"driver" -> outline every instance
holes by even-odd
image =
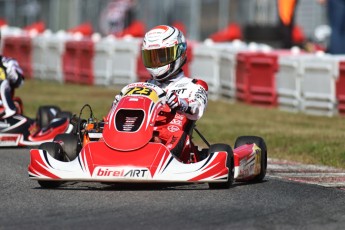
[[[23,72],[18,63],[15,59],[10,58],[0,55],[0,95],[1,97],[0,104],[3,108],[3,110],[0,110],[0,119],[8,118],[16,114],[16,107],[13,100],[14,89],[19,87],[23,84],[24,80]],[[1,45],[1,30],[0,32],[0,47]]]
[[[185,77],[182,67],[186,62],[186,56],[187,44],[184,36],[181,31],[174,27],[166,25],[160,25],[155,27],[146,33],[143,41],[142,50],[142,57],[144,65],[152,77],[148,82],[157,85],[167,92],[167,105],[173,110],[178,111],[172,125],[171,123],[161,126],[155,127],[157,135],[153,140],[157,142],[163,142],[171,150],[182,144],[175,139],[180,136],[185,123],[189,121],[195,121],[201,118],[207,106],[207,94],[208,88],[207,83],[201,80]],[[115,96],[114,104],[117,104],[123,94],[122,90],[120,94]],[[177,156],[181,150],[175,152]]]

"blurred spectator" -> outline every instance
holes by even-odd
[[[282,43],[282,48],[291,48],[294,44],[293,39],[294,21],[295,17],[295,13],[298,2],[298,0],[277,0],[277,4],[279,20],[279,26],[281,35]]]
[[[39,21],[34,23],[33,23],[23,28],[23,30],[30,32],[41,33],[43,33],[45,31],[46,27],[45,23],[43,21]]]
[[[186,27],[184,23],[180,21],[174,21],[172,24],[172,26],[176,28],[182,32],[186,37],[187,33]]]
[[[133,23],[134,13],[135,0],[112,0],[107,6],[101,13],[100,26],[102,33],[106,34],[107,35],[112,34],[116,35],[118,34],[122,34],[124,29]]]
[[[91,23],[89,22],[85,22],[83,23],[78,25],[74,27],[69,29],[68,32],[69,33],[76,34],[74,33],[79,33],[83,35],[84,36],[91,36],[93,32],[93,28]]]
[[[1,18],[0,19],[0,27],[3,26],[7,25],[7,21],[5,19]]]
[[[210,35],[209,39],[210,38],[215,42],[221,42],[232,41],[237,39],[241,40],[242,38],[242,31],[240,26],[236,23],[230,23],[227,27]]]
[[[327,6],[327,10],[328,18],[331,29],[331,34],[329,43],[327,51],[328,52],[332,54],[345,54],[345,0],[317,0],[322,4],[326,4]]]
[[[136,20],[135,20],[127,27],[123,30],[115,34],[114,35],[118,37],[130,36],[135,37],[143,37],[145,34],[145,30],[146,26],[145,25],[142,21]]]
[[[295,25],[293,29],[292,36],[293,45],[302,46],[303,44],[306,40],[306,38],[303,30],[300,26],[296,25]]]

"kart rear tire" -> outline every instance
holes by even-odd
[[[63,151],[61,146],[59,144],[52,142],[45,142],[47,143],[42,143],[39,147],[39,149],[46,150],[50,156],[51,155],[54,159],[61,161],[65,160],[64,159]],[[56,188],[60,186],[63,182],[61,181],[54,181],[48,180],[50,181],[42,180],[38,180],[38,184],[43,188]]]
[[[264,178],[266,174],[267,166],[267,149],[266,144],[263,138],[256,136],[241,136],[239,137],[238,137],[235,143],[234,148],[247,144],[250,144],[255,143],[261,150],[262,155],[261,156],[261,167],[260,174],[254,177],[250,182],[255,183],[261,182]]]
[[[214,144],[209,147],[208,154],[221,151],[226,151],[228,154],[226,165],[228,167],[229,171],[228,176],[228,180],[227,182],[213,183],[209,183],[209,188],[212,189],[229,189],[233,183],[234,179],[234,157],[232,149],[229,145],[225,144]]]
[[[77,135],[73,134],[59,134],[54,138],[54,142],[57,142],[62,148],[67,161],[71,161],[75,159],[78,155],[80,150],[81,150],[81,147],[79,143]]]

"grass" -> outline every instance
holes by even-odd
[[[107,87],[99,87],[71,84],[63,84],[55,82],[34,80],[26,80],[23,86],[16,90],[16,95],[22,98],[24,106],[24,113],[30,117],[34,117],[39,106],[44,105],[58,105],[62,110],[66,110],[79,115],[80,110],[84,104],[90,104],[96,117],[101,118],[106,114],[111,105],[115,95],[119,90],[115,88]]]
[[[255,135],[263,137],[267,143],[269,157],[291,160],[307,163],[319,164],[341,168],[345,168],[345,118],[339,116],[329,117],[313,116],[300,113],[298,114],[283,111],[273,108],[265,108],[253,106],[249,106],[241,103],[234,103],[222,101],[210,101],[207,110],[202,119],[197,122],[197,127],[210,143],[227,143],[233,146],[237,137],[243,135]],[[31,80],[25,82],[24,86],[17,90],[15,94],[22,98],[24,105],[24,113],[30,117],[34,117],[39,106],[51,104],[60,106],[63,110],[67,110],[72,112],[78,114],[82,106],[87,103],[93,108],[94,113],[97,118],[102,118],[107,112],[115,95],[119,92],[119,88],[113,87],[89,86],[83,86],[71,84],[61,84],[54,82]],[[195,136],[195,142],[202,145],[201,139]]]

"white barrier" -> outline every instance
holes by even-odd
[[[64,81],[63,70],[63,56],[65,48],[65,44],[68,39],[70,39],[70,37],[65,34],[61,33],[47,38],[46,45],[46,55],[45,62],[44,62],[46,66],[46,75],[43,79],[55,80],[59,82],[63,82]]]
[[[112,65],[112,59],[114,51],[115,41],[115,40],[110,37],[106,37],[108,38],[103,39],[96,43],[95,44],[95,54],[93,62],[94,78],[94,83],[97,85],[108,85],[111,83],[112,71],[113,66]]]
[[[46,79],[47,74],[46,73],[47,64],[46,66],[47,53],[47,39],[43,36],[37,36],[32,39],[32,60],[33,76],[38,79]]]
[[[236,87],[235,82],[236,76],[235,78],[236,62],[236,55],[235,53],[227,52],[223,52],[220,54],[219,69],[219,75],[220,79],[219,80],[220,96],[229,99],[233,100],[235,97]]]
[[[113,65],[112,74],[113,76],[111,84],[126,85],[137,81],[137,60],[140,50],[140,46],[142,39],[131,38],[129,39],[117,40],[115,44],[114,50],[114,54],[112,58],[112,67]]]
[[[272,47],[262,44],[252,43],[248,45],[240,41],[221,43],[214,43],[206,41],[205,42],[196,44],[193,49],[193,60],[190,65],[192,76],[196,76],[207,82],[209,89],[208,93],[211,100],[215,100],[223,97],[227,99],[234,99],[236,90],[236,78],[235,74],[237,61],[236,57],[238,52],[249,50],[250,51],[270,51]]]
[[[337,108],[336,89],[336,80],[339,74],[339,66],[338,68],[339,59],[333,56],[329,55],[323,56],[310,56],[307,58],[305,58],[301,64],[301,73],[302,77],[301,82],[301,110],[307,114],[327,116],[333,116],[338,114]]]
[[[220,54],[218,46],[211,44],[199,43],[194,45],[193,52],[193,58],[190,64],[190,68],[191,76],[194,76],[203,80],[208,84],[208,92],[210,100],[215,100],[219,98],[220,94],[219,92],[220,80],[219,78],[220,74]]]
[[[137,60],[140,50],[140,46],[142,39],[131,38],[127,39],[121,39],[121,40],[110,37],[101,40],[95,44],[95,55],[93,64],[94,70],[95,84],[100,85],[110,85],[108,84],[125,85],[137,81]]]
[[[220,50],[219,65],[219,82],[220,96],[226,99],[234,100],[236,91],[236,73],[237,53],[248,49],[248,46],[244,43],[240,41],[236,41],[223,44],[223,48]]]
[[[301,80],[302,76],[300,70],[302,59],[300,56],[283,55],[278,57],[278,62],[279,68],[276,74],[276,83],[278,98],[278,105],[280,109],[287,111],[293,112],[297,112],[301,111]]]

